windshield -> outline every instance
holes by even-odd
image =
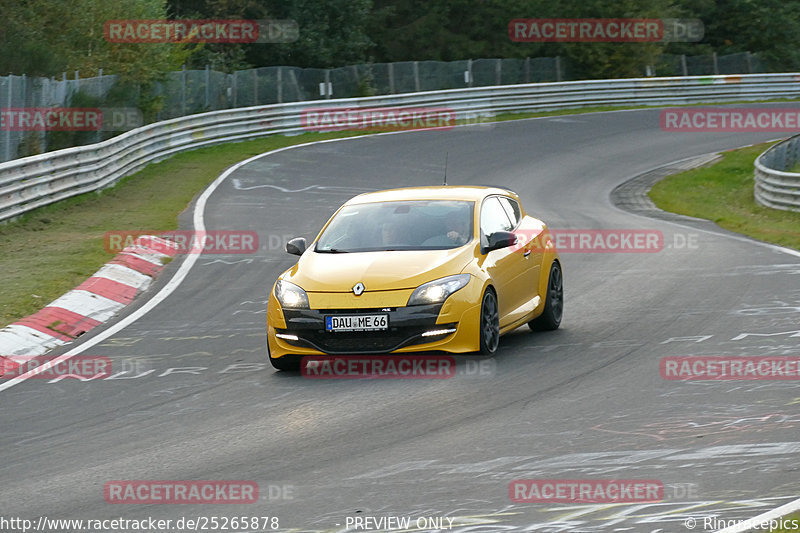
[[[403,201],[381,202],[346,206],[335,216],[316,243],[315,251],[322,253],[334,253],[403,250],[428,250],[456,248],[472,240],[473,234],[473,213],[474,203],[468,201],[427,200],[423,201]]]

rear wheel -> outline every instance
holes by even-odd
[[[499,316],[497,300],[495,293],[491,289],[487,289],[483,297],[481,309],[480,328],[480,353],[484,355],[492,355],[496,352],[499,342]]]
[[[563,279],[560,264],[555,260],[551,267],[549,277],[545,304],[543,312],[540,316],[530,321],[528,324],[531,329],[535,331],[554,330],[558,328],[562,319],[564,302],[563,295]]]

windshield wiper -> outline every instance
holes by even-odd
[[[349,251],[335,248],[331,248],[329,249],[315,249],[316,252],[321,253],[349,253]]]

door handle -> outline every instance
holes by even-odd
[[[525,258],[528,258],[530,256],[531,252],[531,250],[526,250],[523,255],[524,255]]]

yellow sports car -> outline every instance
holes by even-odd
[[[294,238],[286,244],[287,252],[301,256],[295,265],[281,274],[269,294],[267,308],[267,352],[273,367],[283,370],[298,370],[303,356],[433,352],[494,354],[501,335],[526,323],[533,329],[558,329],[563,311],[562,271],[559,258],[543,222],[526,214],[516,193],[500,188],[477,186],[439,186],[392,189],[359,195],[340,207],[309,246],[304,238]]]

